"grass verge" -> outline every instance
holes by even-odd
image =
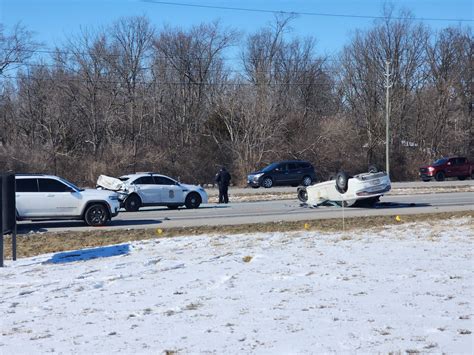
[[[42,254],[96,247],[123,243],[131,241],[159,238],[167,238],[186,235],[198,235],[209,234],[213,235],[267,232],[280,232],[304,230],[329,232],[342,230],[342,223],[340,219],[320,219],[316,220],[309,220],[252,224],[193,227],[147,229],[96,231],[48,233],[35,233],[17,236],[17,258],[34,256]],[[469,217],[474,217],[474,211],[465,211],[461,212],[454,212],[426,214],[403,215],[400,220],[393,216],[381,216],[345,218],[345,230],[364,229],[389,225],[454,218]],[[11,259],[11,236],[4,237],[5,259]]]

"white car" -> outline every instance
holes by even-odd
[[[17,220],[69,219],[83,219],[88,225],[95,226],[102,226],[119,213],[120,202],[116,193],[109,191],[101,191],[94,189],[81,189],[65,179],[53,175],[31,174],[15,174],[16,186],[16,198]]]
[[[378,202],[381,196],[391,190],[391,182],[389,176],[384,172],[371,171],[367,173],[362,173],[349,178],[346,174],[342,172],[338,173],[335,179],[313,185],[306,187],[298,187],[297,192],[299,200],[311,206],[317,206],[327,204],[335,204],[341,206],[370,206]]]
[[[208,196],[205,190],[200,186],[184,184],[166,176],[150,172],[123,175],[118,179],[103,175],[99,176],[97,183],[98,186],[118,192],[123,207],[129,212],[137,211],[141,206],[166,206],[170,209],[176,209],[181,206],[185,206],[192,209],[197,208],[202,204],[208,203]]]

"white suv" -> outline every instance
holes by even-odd
[[[80,189],[70,182],[57,176],[36,174],[16,174],[16,199],[17,219],[22,220],[55,219],[83,219],[88,225],[95,226],[99,226],[103,225],[113,217],[117,215],[120,207],[120,202],[116,193],[104,190],[88,189]]]
[[[140,173],[125,175],[117,179],[101,175],[98,180],[97,185],[107,189],[116,190],[119,194],[123,207],[129,212],[137,211],[141,206],[166,206],[170,209],[176,209],[183,205],[192,209],[197,208],[203,203],[208,204],[208,196],[205,190],[200,186],[184,184],[166,176],[154,173],[144,172],[146,173]]]

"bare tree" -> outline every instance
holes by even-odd
[[[0,23],[0,75],[4,74],[7,70],[13,70],[24,64],[34,55],[39,44],[33,40],[33,34],[24,26],[18,23],[8,32],[5,29],[4,25]]]

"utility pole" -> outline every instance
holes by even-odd
[[[390,176],[389,155],[390,133],[390,110],[389,91],[393,84],[390,80],[391,73],[390,72],[390,61],[387,60],[386,63],[385,81],[386,95],[386,109],[385,107],[386,113],[386,171],[388,176]]]

